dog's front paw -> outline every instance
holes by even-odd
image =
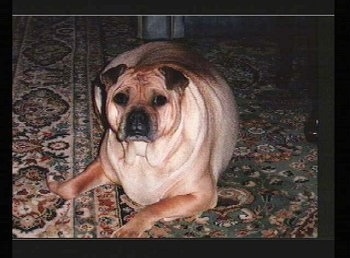
[[[48,189],[53,193],[57,195],[66,200],[69,200],[74,198],[77,194],[75,191],[75,189],[68,186],[68,188],[65,182],[61,182],[55,181],[56,180],[52,177],[48,177],[46,181]]]
[[[148,236],[146,232],[145,231],[150,229],[153,226],[150,224],[144,222],[146,221],[138,221],[134,219],[133,219],[126,224],[112,233],[111,238],[147,238]]]

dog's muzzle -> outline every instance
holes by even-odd
[[[151,139],[151,120],[149,115],[143,109],[137,108],[129,113],[126,119],[125,128],[125,132],[126,138],[127,140],[140,141],[144,141],[149,142]]]

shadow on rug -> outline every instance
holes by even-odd
[[[72,201],[64,201],[48,191],[45,182],[47,174],[68,179],[81,172],[95,158],[102,133],[101,128],[93,113],[90,92],[91,82],[106,62],[118,54],[142,44],[134,36],[136,29],[129,16],[117,17],[13,17],[13,226],[13,238],[108,238],[115,228],[121,226],[132,217],[139,207],[127,198],[121,189],[111,185],[106,185],[84,194]],[[254,42],[239,40],[198,39],[183,41],[191,47],[196,49],[215,65],[232,87],[239,107],[241,123],[239,139],[232,162],[219,180],[219,201],[217,207],[204,213],[201,217],[182,219],[169,222],[159,222],[143,237],[154,238],[304,238],[317,237],[317,146],[306,141],[303,134],[303,125],[310,110],[306,92],[301,88],[289,91],[276,89],[274,82],[278,52],[274,43],[258,39]],[[294,75],[297,81],[303,62],[303,53],[294,57],[295,68]]]

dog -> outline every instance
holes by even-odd
[[[184,217],[199,216],[202,212],[215,207],[217,203],[217,182],[220,175],[230,162],[237,139],[239,120],[236,103],[232,90],[224,79],[213,66],[201,55],[178,43],[164,41],[147,43],[121,54],[111,61],[100,73],[99,84],[94,86],[94,95],[96,111],[101,118],[105,120],[106,129],[100,145],[98,157],[80,174],[64,183],[48,179],[48,186],[51,191],[68,200],[101,185],[114,183],[121,186],[129,198],[143,207],[132,219],[114,232],[113,237],[124,238],[139,238],[159,220],[171,220]]]

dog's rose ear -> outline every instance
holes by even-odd
[[[180,90],[181,93],[188,85],[189,81],[183,74],[183,73],[171,67],[165,66],[164,66],[160,68],[160,72],[164,75],[165,79],[166,88],[169,90]]]
[[[101,74],[100,79],[102,83],[103,84],[107,87],[108,87],[116,83],[119,77],[119,76],[123,74],[127,68],[128,67],[124,64],[120,64],[119,66],[113,67]]]

